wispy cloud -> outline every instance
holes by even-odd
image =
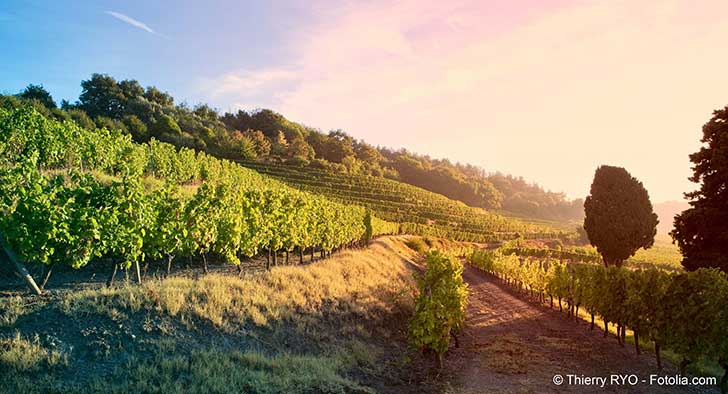
[[[218,78],[208,79],[203,80],[201,86],[213,97],[218,97],[226,94],[233,93],[238,94],[248,92],[254,92],[263,89],[265,89],[283,82],[293,81],[297,78],[296,74],[291,70],[280,68],[270,68],[272,69],[252,70],[243,70],[231,72],[223,75]]]
[[[148,32],[156,35],[160,35],[157,32],[144,23],[129,16],[122,13],[111,11],[105,11],[105,13],[119,20],[132,26]]]

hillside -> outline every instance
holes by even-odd
[[[419,393],[428,388],[409,384],[408,379],[419,374],[406,359],[419,357],[407,347],[406,323],[412,312],[413,271],[417,257],[399,238],[379,240],[365,250],[340,252],[325,261],[303,266],[275,267],[268,273],[238,278],[234,275],[212,274],[199,279],[183,276],[147,281],[143,286],[129,285],[108,289],[97,286],[59,290],[45,297],[22,296],[0,297],[0,377],[4,381],[0,392],[35,393],[62,391],[66,393],[91,393],[166,392],[207,393],[241,392],[254,393]]]
[[[444,236],[462,241],[488,242],[511,238],[518,233],[528,237],[566,237],[570,232],[552,226],[547,222],[532,223],[495,214],[480,208],[471,207],[438,194],[405,183],[378,177],[346,174],[280,164],[266,163],[251,161],[239,161],[240,164],[281,181],[300,190],[318,194],[339,202],[367,207],[382,219],[403,224],[402,231],[415,234]]]
[[[376,147],[341,130],[334,130],[327,133],[289,120],[282,115],[267,109],[222,114],[203,103],[191,108],[185,104],[175,104],[174,97],[154,87],[143,88],[136,80],[117,80],[107,75],[93,74],[90,79],[81,82],[82,91],[76,103],[63,101],[59,108],[49,92],[39,85],[30,85],[16,96],[0,96],[0,107],[11,108],[28,103],[47,116],[60,120],[72,120],[85,129],[105,128],[131,134],[136,142],[148,142],[151,138],[204,152],[216,157],[234,160],[252,160],[264,163],[285,163],[308,169],[320,169],[337,174],[371,176],[396,180],[434,192],[474,207],[489,209],[503,209],[521,217],[561,221],[579,221],[583,218],[582,200],[569,201],[563,193],[553,193],[520,177],[485,170],[469,164],[454,163],[446,159],[436,159],[402,149],[394,150],[384,147]]]

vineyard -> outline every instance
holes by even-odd
[[[519,235],[529,238],[547,238],[558,237],[569,238],[572,234],[543,222],[536,224],[495,214],[482,209],[468,206],[462,203],[411,185],[380,177],[352,175],[308,168],[300,168],[290,165],[244,161],[239,161],[241,165],[270,176],[298,189],[324,196],[339,203],[360,205],[369,208],[379,217],[388,221],[401,223],[403,233],[442,237],[463,241],[480,242],[491,242],[513,238]]]
[[[526,254],[537,257],[518,257],[512,247],[501,250],[472,252],[468,258],[470,264],[499,278],[507,284],[521,291],[526,291],[533,299],[554,307],[555,303],[571,317],[578,319],[580,307],[589,315],[592,330],[595,326],[595,316],[601,317],[604,325],[604,335],[608,336],[610,324],[616,326],[618,342],[624,346],[627,329],[632,330],[636,352],[640,353],[640,337],[652,342],[659,367],[661,363],[661,349],[668,349],[679,356],[681,375],[689,364],[703,360],[719,364],[728,373],[728,314],[725,307],[728,303],[728,283],[724,273],[714,269],[701,269],[693,272],[677,273],[655,269],[640,269],[636,270],[585,263],[569,263],[553,258],[547,250],[540,256],[533,250]],[[577,260],[583,261],[584,255],[577,255]]]
[[[140,281],[139,262],[148,259],[166,259],[168,272],[175,258],[193,256],[201,259],[207,272],[206,257],[211,253],[223,257],[230,263],[240,266],[241,258],[249,257],[265,251],[274,265],[279,251],[297,251],[301,260],[305,252],[321,251],[322,255],[373,236],[399,232],[398,225],[378,219],[361,207],[342,204],[299,191],[233,163],[185,148],[178,150],[171,145],[153,140],[146,144],[132,143],[130,136],[107,130],[87,131],[70,122],[62,123],[47,119],[30,108],[0,112],[0,197],[0,233],[10,249],[22,261],[50,265],[66,264],[78,269],[99,258],[112,259],[115,267],[134,268]]]
[[[506,242],[499,249],[504,254],[515,254],[521,257],[532,257],[592,263],[603,263],[603,258],[593,246],[570,246],[558,245],[551,247],[544,245],[540,241],[534,242],[519,239]],[[625,262],[625,266],[629,268],[645,268],[649,267],[672,271],[683,271],[683,267],[679,264],[682,257],[677,247],[663,240],[657,240],[655,246],[647,250],[643,249],[638,250],[634,256],[628,258]]]

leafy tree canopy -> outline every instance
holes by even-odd
[[[37,100],[47,108],[50,109],[56,108],[56,104],[51,95],[42,85],[36,85],[30,84],[20,93],[17,95],[21,98],[27,100]]]
[[[628,173],[624,168],[603,165],[597,168],[589,195],[586,199],[584,205],[586,217],[584,223],[584,227],[590,241],[602,255],[606,265],[615,265],[620,266],[622,262],[631,256],[640,248],[648,248],[653,245],[658,221],[657,216],[654,212],[647,192],[642,183]]]
[[[728,123],[728,107],[714,111],[713,116],[702,128],[703,136],[701,140],[704,144],[699,151],[690,155],[690,159],[693,164],[693,174],[690,178],[691,182],[700,183],[700,189],[686,194],[691,206],[676,217],[671,235],[678,245],[683,255],[682,265],[689,270],[695,270],[702,267],[716,267],[728,273]]]

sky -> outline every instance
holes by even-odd
[[[27,1],[5,0],[0,4],[0,93],[16,93],[30,83],[43,84],[57,101],[78,99],[81,81],[96,72],[155,86],[190,104],[206,102],[223,111],[272,108],[290,119],[322,130],[341,129],[370,143],[481,166],[488,171],[510,173],[575,198],[587,196],[596,166],[604,164],[623,166],[645,184],[653,202],[682,199],[682,194],[697,187],[687,180],[691,173],[688,155],[700,148],[701,128],[714,110],[728,105],[728,18],[728,1],[684,1],[680,0],[618,1],[520,0],[378,1],[237,1],[183,2]]]

